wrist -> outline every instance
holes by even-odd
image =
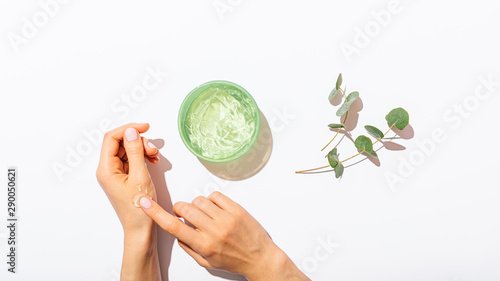
[[[156,226],[148,230],[138,231],[124,231],[124,250],[121,276],[120,280],[160,280],[160,271],[158,259]]]
[[[154,248],[156,251],[157,239],[156,226],[153,224],[151,227],[138,229],[124,229],[124,242],[125,250],[132,250],[135,252],[146,252],[150,251]]]
[[[251,269],[244,274],[249,281],[264,281],[299,280],[310,280],[298,269],[290,258],[278,247],[273,243],[263,255],[257,264]]]

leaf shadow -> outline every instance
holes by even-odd
[[[344,123],[345,121],[345,128],[347,131],[351,131],[355,129],[357,126],[359,118],[359,112],[362,111],[363,107],[363,103],[361,98],[357,98],[352,104],[348,111],[349,112],[341,116],[341,122]]]
[[[341,134],[342,136],[337,142],[337,143],[333,148],[337,148],[344,138],[349,139],[352,143],[356,143],[353,137],[350,132],[357,126],[357,121],[359,117],[358,111],[359,112],[362,110],[363,106],[362,100],[358,98],[353,104],[349,112],[348,119],[346,123],[346,127],[340,130],[331,128],[329,129],[333,132]],[[408,140],[414,138],[414,129],[409,123],[402,131],[394,127],[391,130],[398,136],[402,139]],[[377,152],[384,148],[391,151],[401,151],[406,149],[406,147],[398,143],[394,143],[392,139],[388,141],[378,141],[383,145],[374,151]],[[366,157],[354,163],[345,166],[344,169],[351,167],[360,163],[367,160],[367,159],[375,165],[380,168],[381,164],[379,157],[373,157],[366,153],[361,154]],[[333,168],[328,170],[305,172],[302,174],[316,174],[332,172],[335,170]],[[350,118],[352,113],[355,114],[354,118]],[[387,125],[391,128],[391,123]],[[345,118],[344,114],[341,118]],[[349,123],[349,121],[354,123]]]
[[[337,106],[341,104],[344,99],[343,95],[341,91],[338,91],[338,92],[334,99],[330,100],[330,104],[334,106]]]
[[[400,144],[396,143],[392,141],[380,141],[387,150],[396,151],[401,151],[406,149],[406,147]]]
[[[398,136],[405,140],[412,139],[414,136],[414,130],[410,123],[402,130],[397,129],[399,128],[394,127],[393,126],[392,131]],[[388,127],[392,125],[388,123]]]

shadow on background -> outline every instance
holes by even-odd
[[[394,127],[391,129],[395,134],[395,136],[399,137],[404,140],[408,140],[414,138],[414,130],[410,123],[402,131]],[[400,144],[395,142],[391,139],[392,140],[378,141],[383,145],[374,151],[377,152],[384,148],[391,151],[401,151],[406,149],[406,147]],[[345,169],[356,165],[367,160],[371,161],[375,166],[380,167],[381,165],[380,159],[372,157],[368,153],[363,153],[364,158],[353,163],[345,166]],[[336,146],[332,148],[334,148],[338,146],[346,136],[354,145],[355,141],[346,125],[346,129],[341,129],[339,133],[342,137],[338,140]],[[331,172],[335,171],[332,169],[327,170],[306,172],[302,174],[318,174]],[[356,114],[355,119],[354,124],[357,124],[357,119],[360,115]],[[330,128],[331,131],[336,132],[339,130]],[[362,108],[362,103],[361,106],[357,112],[359,112]],[[392,125],[388,124],[389,128]]]
[[[395,134],[402,138],[406,140],[411,139],[414,137],[414,130],[410,123],[402,130],[398,130],[400,129],[394,127],[392,130],[396,133]],[[390,124],[389,125],[390,127]]]
[[[342,116],[341,119],[344,124],[345,121],[345,129],[348,131],[353,131],[357,126],[359,117],[359,113],[363,108],[363,103],[361,98],[357,98],[352,104],[347,114],[347,116],[345,115]]]
[[[155,186],[158,204],[168,212],[173,215],[173,206],[166,182],[165,175],[166,172],[172,169],[172,165],[170,161],[161,154],[159,156],[160,162],[156,164],[147,163],[147,165],[152,181]],[[168,274],[171,261],[173,245],[175,241],[174,237],[159,227],[157,225],[158,244],[157,246],[161,271],[162,280],[167,281],[169,280]],[[212,275],[228,280],[247,281],[244,276],[223,271],[213,270],[206,270]],[[160,139],[150,140],[160,150],[164,145],[164,140]]]
[[[173,215],[173,206],[166,182],[165,175],[166,172],[172,169],[172,164],[164,156],[159,154],[160,162],[156,164],[147,163],[147,165],[151,178],[156,190],[157,199],[157,203],[168,212]],[[171,260],[173,244],[175,240],[174,237],[157,226],[157,232],[158,240],[157,245],[162,278],[163,281],[168,281],[168,270]],[[164,140],[160,139],[150,140],[159,149],[164,146]]]
[[[201,163],[213,174],[218,177],[223,179],[236,181],[250,178],[262,170],[267,163],[272,153],[273,140],[271,131],[267,120],[261,111],[260,113],[261,123],[260,132],[255,144],[253,146],[245,155],[233,161],[225,163],[213,163],[198,158]]]
[[[243,281],[247,281],[247,280],[243,275],[239,274],[229,273],[229,272],[211,269],[207,269],[207,270],[211,275],[219,277],[225,279],[230,280]]]

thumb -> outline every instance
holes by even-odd
[[[147,169],[145,165],[144,148],[142,139],[139,135],[138,131],[134,128],[129,128],[125,130],[124,137],[124,146],[127,156],[129,164],[129,174],[131,178],[140,179],[142,176],[147,175]]]

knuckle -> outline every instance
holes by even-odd
[[[104,140],[106,140],[110,138],[111,136],[111,131],[107,131],[107,133],[106,131],[103,137]]]
[[[236,216],[231,216],[227,219],[227,223],[230,228],[231,228],[235,227],[238,221]]]
[[[177,214],[181,215],[182,213],[183,204],[185,203],[182,202],[176,202],[173,206],[173,211]]]
[[[179,234],[181,229],[180,222],[179,220],[175,219],[176,220],[172,220],[168,225],[168,232],[175,236]]]
[[[103,168],[99,166],[97,169],[95,174],[97,179],[99,183],[105,182],[106,178],[106,169],[103,169]]]
[[[218,191],[214,191],[214,192],[210,194],[210,197],[213,198],[217,198],[221,196],[223,194]]]
[[[180,202],[176,202],[173,206],[173,210],[177,213],[177,210],[178,212]]]
[[[134,143],[129,143],[126,150],[128,155],[134,155],[143,154],[143,148],[142,143],[138,142]]]
[[[221,241],[225,241],[231,236],[229,231],[226,229],[227,230],[223,230],[219,232],[219,238]]]
[[[189,204],[183,204],[180,209],[180,214],[184,217],[190,217],[192,213],[192,209],[191,209]]]
[[[201,196],[197,196],[194,200],[193,198],[192,204],[196,206],[203,206],[205,202],[205,200],[206,198],[200,195]]]
[[[244,217],[245,213],[243,209],[239,208],[236,208],[233,212],[233,216],[237,219],[239,219],[243,217]]]
[[[204,243],[200,248],[200,252],[206,257],[211,257],[215,255],[217,253],[214,246],[210,243]]]

